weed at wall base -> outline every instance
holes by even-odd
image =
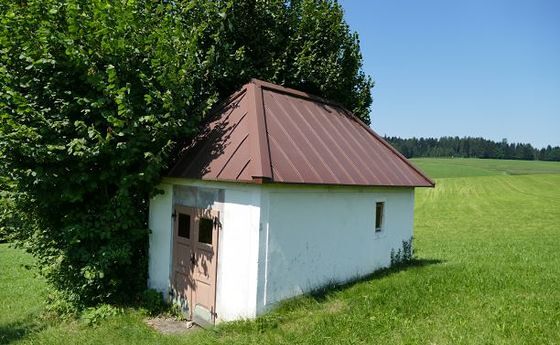
[[[412,262],[415,258],[413,247],[413,236],[408,240],[403,240],[401,248],[400,248],[395,251],[395,248],[391,249],[390,260],[390,267],[406,265]]]

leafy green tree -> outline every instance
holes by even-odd
[[[178,143],[195,133],[198,125],[214,104],[254,77],[305,90],[340,102],[368,123],[373,81],[363,73],[358,37],[345,24],[341,7],[334,1],[304,0],[232,1],[171,1],[1,0],[0,5],[0,186],[6,204],[0,220],[3,231],[9,230],[11,238],[35,255],[42,273],[66,300],[79,307],[104,302],[127,302],[146,286],[147,200],[153,194],[162,173],[173,160]]]

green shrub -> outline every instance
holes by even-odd
[[[368,122],[372,80],[362,73],[358,37],[347,28],[340,5],[333,1],[205,1],[80,1],[29,0],[0,2],[0,182],[9,188],[11,200],[0,222],[0,226],[10,229],[10,236],[35,256],[42,273],[65,300],[80,308],[103,303],[122,303],[136,300],[145,288],[147,278],[148,198],[154,194],[161,175],[174,161],[181,143],[194,134],[201,120],[214,104],[254,77],[305,90],[340,102]]]
[[[96,307],[88,308],[83,311],[81,315],[81,320],[88,325],[92,326],[97,324],[101,321],[114,316],[124,313],[124,309],[105,304],[103,304]]]
[[[168,310],[169,306],[165,303],[161,292],[157,291],[153,289],[148,289],[143,292],[142,297],[141,304],[143,308],[147,311],[149,315],[157,315],[162,313]]]
[[[2,176],[2,169],[0,166],[0,243],[9,241],[10,237],[10,233],[13,233],[14,229],[17,228],[19,222],[17,215],[14,211],[14,195],[13,191],[14,187],[13,184],[9,184],[8,179]]]
[[[73,319],[77,317],[80,313],[76,305],[64,298],[65,296],[55,290],[49,293],[46,298],[47,302],[46,309],[44,315],[45,317],[55,319],[59,318],[68,319]]]

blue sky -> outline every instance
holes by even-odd
[[[376,84],[373,90],[372,126],[380,135],[438,137],[447,135],[456,136],[480,136],[495,140],[506,138],[511,142],[528,142],[540,148],[549,144],[560,145],[560,0],[488,0],[484,1],[404,0],[341,0],[349,27],[359,33],[364,62],[364,70],[374,78]]]

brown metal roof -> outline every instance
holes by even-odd
[[[254,79],[222,104],[206,124],[199,135],[185,148],[179,162],[169,171],[169,176],[218,181],[263,182],[342,185],[422,187],[432,187],[435,183],[366,125],[340,105],[306,93]]]

